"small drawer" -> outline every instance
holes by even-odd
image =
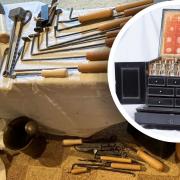
[[[173,107],[174,105],[174,99],[172,98],[165,98],[151,97],[147,97],[147,105],[150,106],[156,106],[169,107]]]
[[[170,88],[160,87],[148,87],[148,92],[147,90],[148,96],[169,96],[167,97],[171,96],[169,97],[174,97],[174,88]]]
[[[148,85],[153,86],[165,86],[165,82],[166,78],[164,77],[150,76],[148,78]]]
[[[175,107],[180,107],[180,98],[176,98],[175,101]]]
[[[176,88],[175,92],[176,90],[176,97],[180,97],[180,88]]]
[[[171,77],[167,79],[167,85],[170,86],[176,87],[179,86],[180,88],[180,78],[173,78]]]

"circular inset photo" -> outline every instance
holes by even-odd
[[[143,133],[151,137],[162,141],[173,142],[180,142],[180,1],[166,1],[151,6],[140,12],[127,22],[118,35],[113,45],[110,55],[108,66],[108,78],[110,90],[115,103],[120,112],[130,124]]]

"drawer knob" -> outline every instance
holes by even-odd
[[[158,91],[161,93],[162,93],[162,90]]]
[[[158,101],[158,104],[162,103],[160,102],[162,101]]]

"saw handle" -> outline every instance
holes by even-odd
[[[89,61],[91,62],[79,64],[78,68],[79,72],[84,73],[106,73],[107,71],[107,61],[95,61],[93,62]]]
[[[159,171],[163,171],[164,169],[164,164],[158,160],[148,154],[141,150],[138,150],[137,153],[138,157],[139,157],[147,163],[152,167],[155,169]]]
[[[153,3],[153,0],[142,0],[144,1],[139,1],[128,3],[124,3],[119,5],[115,7],[115,9],[117,12],[121,12],[127,9],[134,8],[140,6],[142,6],[148,4]]]
[[[68,146],[79,145],[83,144],[83,143],[82,139],[64,139],[62,142],[63,147],[64,146]]]
[[[108,48],[98,48],[98,49],[90,51],[89,50],[86,54],[86,58],[91,61],[101,61],[108,60],[110,52],[110,49]]]
[[[132,160],[128,158],[121,158],[117,157],[105,156],[100,156],[100,159],[105,161],[109,161],[123,163],[132,163]]]
[[[132,164],[118,163],[111,163],[110,167],[111,166],[113,168],[121,169],[130,170],[135,170],[140,171],[141,170],[141,166],[140,165]]]
[[[132,16],[136,14],[142,10],[152,5],[153,4],[148,4],[146,5],[137,7],[125,10],[124,11],[124,16]]]
[[[111,9],[105,9],[107,10],[102,10],[95,12],[89,13],[85,15],[79,16],[78,18],[79,22],[83,24],[84,23],[86,23],[90,21],[93,21],[106,18],[109,18],[113,16],[113,10]]]
[[[41,73],[42,77],[49,78],[64,78],[68,77],[68,70],[66,69],[55,69],[53,70],[42,70]]]
[[[100,31],[105,31],[110,29],[117,28],[119,27],[121,23],[127,22],[131,17],[132,16],[128,17],[125,17],[117,19],[112,20],[103,24],[100,25],[96,28]]]

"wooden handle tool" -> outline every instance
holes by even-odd
[[[85,167],[77,167],[79,168],[75,168],[71,170],[71,174],[78,175],[79,174],[88,172],[88,169]]]
[[[106,73],[107,71],[107,61],[95,61],[93,62],[83,63],[78,65],[78,68],[79,72],[86,73]]]
[[[152,5],[153,4],[148,4],[146,5],[137,7],[125,10],[124,11],[124,15],[127,16],[133,16],[142,10]]]
[[[111,163],[110,167],[111,166],[113,168],[121,169],[132,170],[140,171],[141,169],[141,165],[132,164],[118,163]]]
[[[64,146],[68,146],[79,145],[83,144],[83,140],[81,139],[64,139],[62,142],[63,147]]]
[[[5,12],[3,7],[1,3],[0,4],[0,43],[4,43],[5,44],[9,42],[9,32],[8,34],[5,18]]]
[[[79,16],[78,19],[80,23],[86,23],[90,21],[93,21],[106,18],[109,18],[113,16],[113,9],[105,9],[107,10],[102,10],[95,12],[89,13],[85,15]]]
[[[106,38],[113,38],[117,36],[120,31],[121,30],[116,30],[112,31],[106,33]]]
[[[111,48],[114,42],[115,38],[116,37],[111,37],[113,38],[107,38],[105,39],[105,43],[107,47]]]
[[[105,10],[96,11],[98,12],[93,12],[83,15],[79,16],[78,19],[81,24],[91,22],[89,21],[94,21],[107,18],[113,17],[113,9],[103,9]],[[127,9],[128,9],[136,7],[141,6],[148,4],[153,3],[153,0],[142,0],[144,1],[140,1],[129,3],[124,3],[115,7],[115,9],[117,12],[121,12]]]
[[[68,69],[77,69],[82,73],[106,73],[107,71],[107,61],[96,61],[92,62],[90,61],[86,63],[82,63],[77,66],[73,67],[62,68],[58,69],[38,69],[40,70],[35,69],[17,70],[16,70],[14,74],[13,73],[14,78],[18,76],[35,75],[41,75],[42,77],[49,78],[63,78],[68,77]],[[76,140],[76,142],[73,138],[73,140],[67,141],[67,143],[69,142],[70,145],[74,143],[82,143],[81,140]]]
[[[89,50],[86,54],[86,58],[91,61],[101,61],[108,60],[110,52],[110,48],[98,48],[98,49],[90,51]]]
[[[68,70],[66,69],[57,69],[53,70],[42,70],[41,73],[42,77],[48,78],[52,78],[50,77],[55,78],[63,78],[68,77]]]
[[[111,20],[111,21],[98,26],[97,29],[97,30],[104,31],[115,28],[118,28],[119,27],[121,23],[127,22],[128,20],[132,18],[132,16],[128,16],[130,17],[125,17],[113,20]]]
[[[148,4],[153,3],[153,0],[142,0],[144,1],[139,1],[128,3],[123,3],[115,7],[115,9],[117,12],[121,12],[127,9],[134,8],[140,6],[142,6]]]
[[[132,163],[132,160],[129,158],[123,158],[108,156],[100,156],[100,160],[108,161],[122,163]]]
[[[147,163],[152,167],[157,170],[159,171],[163,171],[164,169],[164,164],[160,161],[156,159],[148,154],[141,150],[137,150],[137,156],[139,157]]]

